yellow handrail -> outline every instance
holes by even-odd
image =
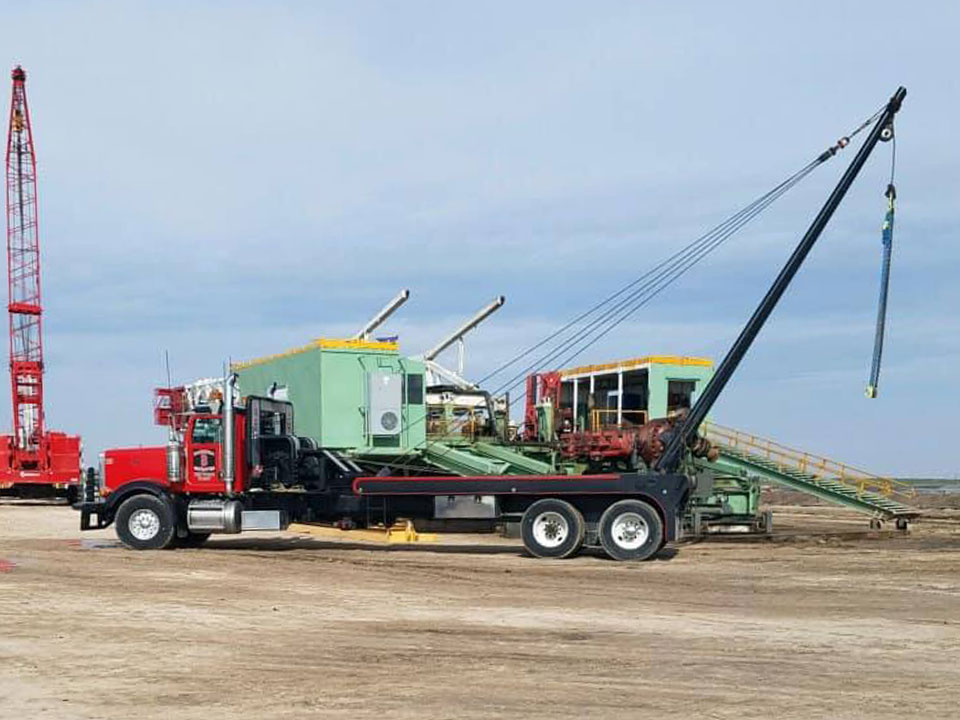
[[[795,449],[765,438],[708,422],[704,422],[701,427],[701,434],[716,445],[743,450],[775,463],[780,471],[786,469],[797,470],[818,479],[833,479],[855,489],[860,496],[867,491],[878,493],[885,496],[898,495],[910,498],[916,497],[916,490],[911,484],[891,478],[879,476],[843,463]]]
[[[617,415],[617,409],[595,408],[591,410],[591,429],[598,430],[604,427],[617,426],[616,420],[613,422],[604,422],[604,415]],[[641,425],[645,423],[647,419],[647,413],[643,410],[620,410],[622,419],[630,419],[632,424]]]

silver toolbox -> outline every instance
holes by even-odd
[[[447,495],[443,496],[435,496],[435,511],[434,515],[436,519],[495,519],[498,515],[497,500],[495,496],[485,495]]]
[[[270,530],[282,530],[286,528],[289,523],[285,512],[278,510],[244,510],[242,514],[241,526],[243,531]]]

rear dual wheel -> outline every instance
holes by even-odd
[[[572,505],[566,501],[555,499],[543,499],[534,503],[526,510],[521,521],[521,534],[525,548],[534,556],[544,558],[567,558],[579,552],[583,545],[585,533],[585,524],[582,514]]]
[[[663,523],[657,511],[648,503],[638,500],[624,500],[615,503],[606,509],[601,517],[598,529],[599,539],[604,550],[613,560],[645,560],[657,553],[663,544]]]

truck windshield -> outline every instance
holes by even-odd
[[[193,425],[192,438],[193,443],[220,443],[220,434],[221,422],[219,418],[198,418]]]

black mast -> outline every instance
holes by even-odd
[[[906,95],[906,89],[901,85],[891,98],[860,149],[748,322],[680,427],[670,433],[665,450],[656,465],[656,469],[666,472],[674,472],[682,461],[687,446],[733,374],[811,250],[881,137],[881,133],[890,126]]]

